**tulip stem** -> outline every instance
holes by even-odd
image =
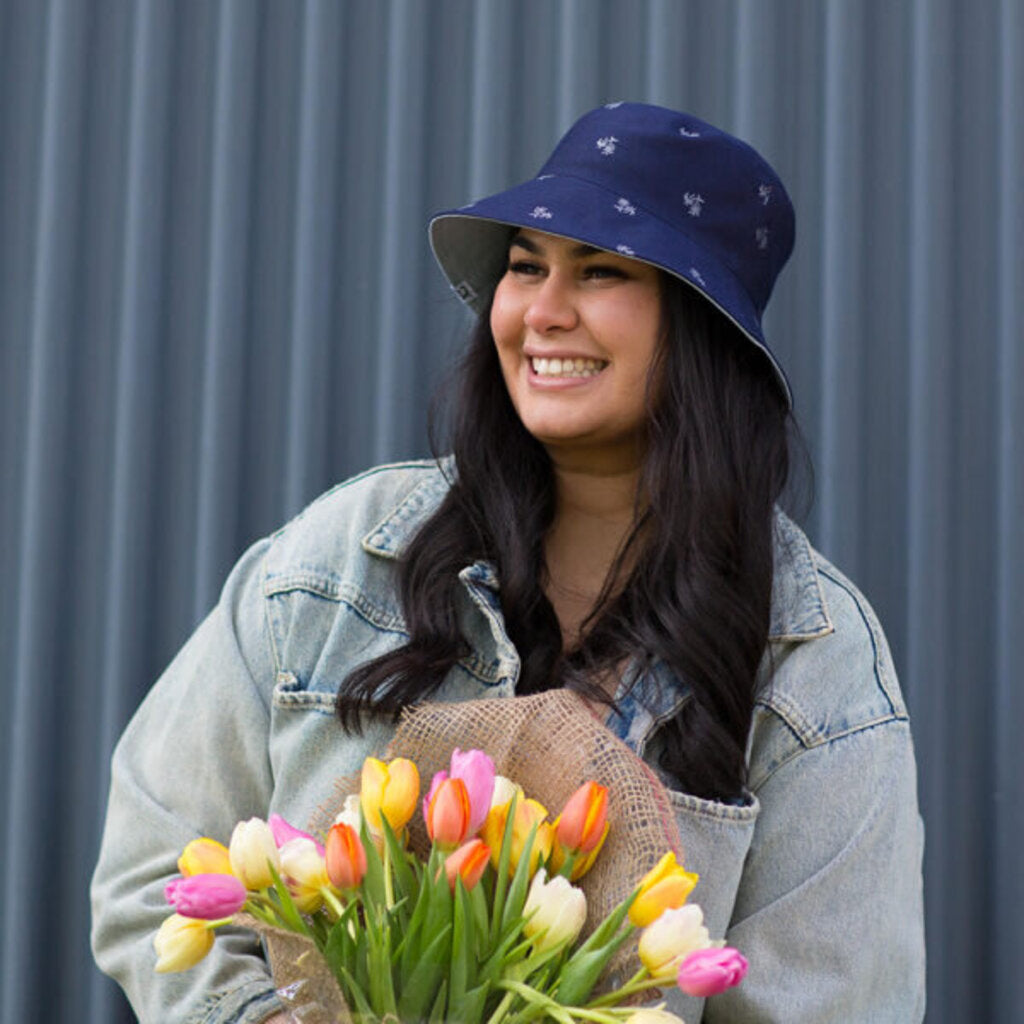
[[[344,907],[340,901],[330,889],[325,886],[320,891],[325,901],[336,916],[340,918],[344,912]]]
[[[596,998],[587,1004],[587,1008],[594,1009],[621,1003],[624,998],[634,994],[671,983],[671,978],[655,978],[650,976],[646,967],[642,967],[632,978],[621,987],[612,992]]]
[[[386,842],[384,845],[383,858],[383,868],[385,892],[385,900],[387,909],[391,910],[395,903],[390,848],[390,844]]]

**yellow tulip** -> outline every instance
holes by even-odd
[[[682,1018],[668,1011],[656,1007],[654,1008],[642,1008],[632,1013],[626,1020],[625,1024],[685,1024]]]
[[[199,874],[232,874],[228,848],[221,843],[208,837],[202,837],[189,841],[177,863],[179,872],[186,877]]]
[[[413,816],[419,796],[420,784],[418,769],[412,761],[404,758],[397,758],[386,764],[376,758],[368,757],[363,762],[361,786],[361,807],[369,828],[377,832],[383,832],[382,817],[386,820],[397,835]]]
[[[629,915],[631,922],[638,927],[645,927],[651,924],[666,910],[681,907],[697,883],[699,876],[695,873],[686,871],[677,862],[673,851],[664,855],[655,867],[644,876],[640,883],[640,892],[630,908]]]
[[[546,821],[547,809],[536,800],[519,798],[516,802],[516,808],[512,830],[509,863],[509,873],[513,875],[520,860],[531,830],[536,825],[537,831],[531,851],[529,873],[533,876],[541,863],[546,861],[551,854],[554,841],[554,825]],[[497,870],[500,860],[501,848],[509,812],[510,802],[499,805],[493,805],[481,829],[481,836],[490,849],[492,863]]]
[[[162,923],[153,940],[153,945],[158,957],[155,967],[155,972],[168,973],[184,971],[194,966],[204,958],[212,947],[214,940],[213,932],[205,920],[173,914]]]
[[[314,913],[324,902],[323,891],[329,884],[324,856],[320,854],[315,842],[311,838],[297,837],[286,842],[280,849],[281,873],[298,910],[303,913]]]

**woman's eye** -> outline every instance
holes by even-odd
[[[542,268],[536,263],[528,260],[520,259],[511,259],[508,264],[508,272],[516,274],[530,275],[530,276],[538,274],[542,272]]]
[[[585,273],[585,277],[598,279],[609,278],[625,278],[627,274],[618,267],[607,265],[591,265],[586,268]]]

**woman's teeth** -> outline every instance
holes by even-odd
[[[530,362],[534,373],[541,376],[562,377],[593,377],[607,365],[607,361],[581,358],[541,358],[531,357]]]

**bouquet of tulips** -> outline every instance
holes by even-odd
[[[739,953],[711,940],[699,907],[685,901],[698,880],[668,851],[602,921],[587,921],[587,897],[576,883],[593,865],[609,832],[607,788],[590,780],[578,789],[552,822],[545,807],[499,774],[486,752],[453,750],[448,769],[435,773],[421,807],[429,847],[424,858],[410,850],[408,830],[420,801],[420,773],[412,759],[365,759],[359,794],[352,794],[321,842],[277,816],[238,823],[227,847],[208,837],[189,842],[177,864],[182,876],[166,885],[166,898],[175,910],[156,934],[157,971],[183,971],[201,960],[212,947],[216,927],[243,921],[304,936],[329,968],[343,1003],[334,1018],[366,1024],[387,1020],[497,1024],[546,1018],[560,1022],[679,1021],[673,1014],[636,1007],[652,991],[672,984],[695,996],[713,995],[741,981],[748,965]],[[636,972],[613,983],[630,939],[638,934]]]

